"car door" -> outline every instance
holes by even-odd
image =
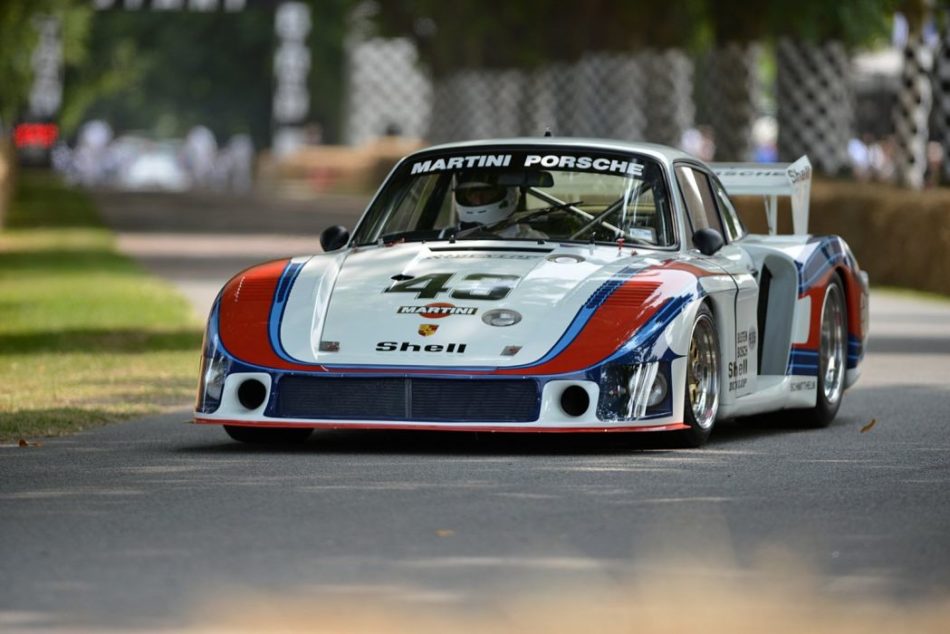
[[[721,346],[734,345],[734,349],[727,351],[723,349],[723,359],[726,364],[726,375],[723,385],[727,390],[723,398],[727,401],[756,391],[757,356],[752,349],[757,342],[757,310],[758,288],[753,259],[737,241],[744,235],[744,230],[719,181],[702,166],[692,163],[676,163],[675,168],[676,177],[685,202],[688,224],[685,240],[688,247],[693,248],[692,236],[698,229],[711,228],[719,232],[725,240],[724,246],[713,255],[705,257],[732,277],[736,290],[733,306],[734,318],[732,325],[734,336],[731,342],[723,342]]]

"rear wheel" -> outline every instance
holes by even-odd
[[[289,444],[302,443],[311,435],[313,430],[309,428],[278,428],[252,427],[225,425],[224,428],[227,434],[233,439],[244,443],[261,444]]]
[[[714,425],[718,413],[720,385],[720,352],[715,320],[708,306],[703,305],[698,312],[693,325],[687,358],[684,421],[690,428],[680,433],[684,446],[699,447],[707,441]]]
[[[822,310],[820,330],[819,364],[817,382],[817,398],[815,407],[805,412],[804,423],[811,427],[827,427],[836,415],[839,408],[844,389],[847,355],[847,312],[842,284],[838,276],[834,275],[826,290]]]

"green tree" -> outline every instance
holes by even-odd
[[[815,0],[804,2],[793,0],[773,0],[769,4],[767,27],[770,34],[776,36],[788,36],[814,43],[836,40],[850,47],[869,44],[887,37],[894,12],[899,8],[900,0],[850,0],[846,2],[830,2]]]
[[[648,46],[661,48],[675,46],[695,49],[705,35],[705,4],[700,0],[688,0],[677,3],[658,3],[645,0],[592,0],[582,3],[564,0],[526,0],[516,3],[489,4],[472,0],[461,0],[449,3],[432,0],[405,0],[381,3],[372,19],[383,36],[408,36],[416,42],[425,61],[437,77],[459,68],[476,68],[533,67],[555,61],[574,61],[587,52],[608,51],[627,51]]]
[[[266,3],[250,3],[244,11],[203,13],[190,11],[163,12],[118,10],[95,13],[86,61],[67,75],[63,125],[69,131],[86,119],[101,118],[110,122],[117,131],[140,130],[166,136],[180,136],[197,123],[209,126],[220,140],[239,132],[250,133],[257,147],[269,145],[272,124],[273,64],[276,37],[274,31],[274,6]],[[343,87],[343,46],[347,17],[353,4],[352,0],[311,0],[312,26],[309,43],[312,55],[309,79],[311,95],[310,119],[322,125],[327,141],[338,137]]]
[[[660,3],[647,0],[592,0],[582,3],[565,0],[525,0],[516,3],[488,4],[475,0],[458,0],[449,4],[438,0],[405,0],[379,2],[372,20],[383,36],[408,36],[416,41],[426,62],[437,76],[458,68],[530,67],[554,61],[572,61],[592,51],[628,51],[646,47],[678,47],[693,51],[729,43],[746,43],[781,36],[795,36],[818,41],[837,39],[849,44],[865,43],[886,34],[891,15],[900,2],[912,7],[923,0],[851,0],[842,3],[823,0],[776,0],[754,6],[743,0],[690,0],[674,3]]]
[[[219,137],[238,132],[250,132],[259,144],[269,136],[273,17],[269,10],[249,9],[239,13],[166,12],[159,15],[149,11],[109,11],[96,14],[86,63],[67,77],[67,122],[71,126],[90,118],[101,118],[110,122],[116,130],[142,130],[169,136],[180,135],[196,124],[208,125]]]
[[[0,88],[0,117],[8,124],[25,114],[29,94],[33,79],[32,56],[38,37],[34,22],[37,17],[46,14],[61,18],[64,63],[66,72],[84,62],[90,24],[93,12],[90,3],[80,0],[4,0],[0,5]]]

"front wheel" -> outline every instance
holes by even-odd
[[[842,284],[836,273],[826,289],[821,316],[819,358],[816,407],[805,411],[804,424],[810,427],[827,427],[835,417],[840,406],[843,393],[846,369],[847,333],[847,311]]]
[[[714,316],[708,306],[703,305],[698,312],[693,325],[688,352],[686,373],[684,421],[690,428],[680,433],[680,438],[686,447],[701,447],[708,439],[716,420],[719,406],[720,380],[720,349]]]
[[[295,444],[304,442],[311,435],[313,430],[309,428],[278,428],[252,427],[225,425],[224,428],[227,434],[233,439],[241,442],[255,444]]]

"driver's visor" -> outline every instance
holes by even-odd
[[[487,183],[475,182],[468,182],[457,185],[455,189],[455,198],[458,204],[467,207],[471,207],[487,205],[499,202],[505,198],[507,194],[507,188]]]

